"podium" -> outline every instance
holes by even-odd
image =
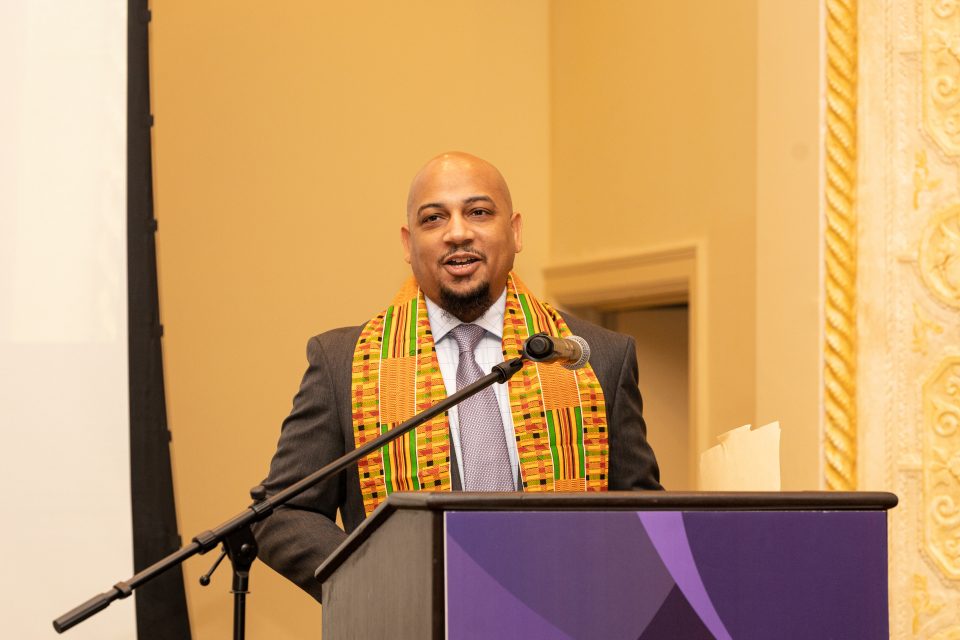
[[[888,638],[886,510],[896,506],[897,496],[887,493],[800,492],[794,493],[678,493],[664,492],[552,493],[423,493],[395,493],[352,533],[315,573],[323,585],[323,640],[347,638],[524,638],[683,639]]]

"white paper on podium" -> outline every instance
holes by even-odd
[[[751,425],[745,425],[724,433],[717,437],[718,444],[701,454],[699,489],[706,491],[779,491],[781,486],[780,465],[780,424],[776,421],[751,431]]]

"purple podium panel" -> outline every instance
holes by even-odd
[[[887,638],[887,529],[884,511],[658,511],[451,511],[444,513],[444,536],[447,637],[451,639],[490,638],[676,640],[802,638]]]

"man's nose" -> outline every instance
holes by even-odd
[[[473,231],[466,218],[459,212],[451,216],[445,235],[444,240],[449,243],[454,244],[461,244],[473,239]]]

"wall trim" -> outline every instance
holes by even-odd
[[[824,192],[825,204],[824,349],[824,457],[826,486],[832,490],[854,491],[857,487],[857,458],[858,448],[857,419],[857,218],[856,205],[857,165],[857,0],[837,0],[826,3],[825,134],[825,171]]]
[[[697,252],[697,243],[686,243],[625,253],[554,264],[544,269],[544,284],[549,298],[566,307],[588,306],[608,310],[645,306],[654,306],[688,301],[690,284],[694,277]]]

